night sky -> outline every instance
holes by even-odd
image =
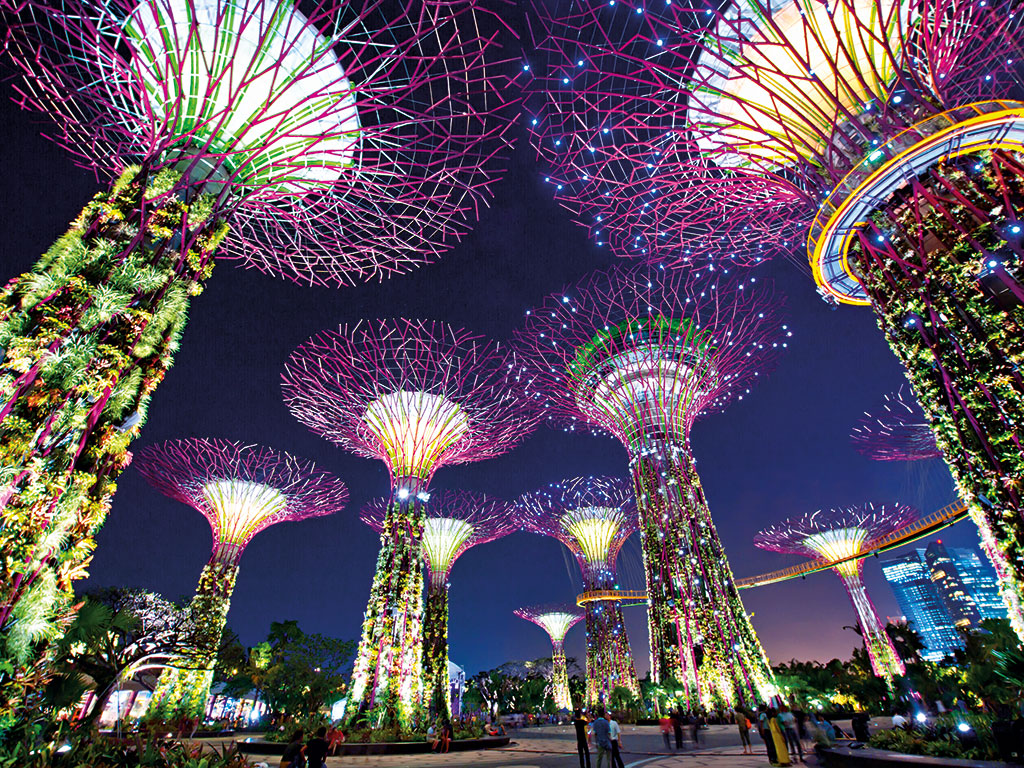
[[[384,463],[354,457],[304,429],[283,405],[278,381],[290,351],[315,332],[366,317],[404,316],[443,320],[500,339],[508,338],[528,307],[615,258],[591,242],[552,199],[524,135],[520,135],[510,172],[472,233],[439,262],[401,278],[340,290],[302,288],[222,262],[193,308],[176,363],[152,400],[148,422],[135,448],[174,437],[207,436],[260,443],[314,460],[346,482],[352,497],[347,511],[331,517],[277,525],[257,535],[245,554],[227,623],[248,646],[262,640],[271,621],[296,619],[304,630],[357,640],[376,558],[378,536],[357,520],[362,503],[389,490]],[[854,452],[847,435],[858,416],[905,380],[867,309],[829,307],[818,298],[810,277],[791,263],[781,260],[760,269],[786,297],[793,337],[777,368],[750,396],[695,425],[692,442],[708,501],[737,578],[794,564],[799,559],[757,550],[750,541],[759,528],[797,513],[870,500],[906,502],[928,512],[953,501],[952,480],[941,461],[912,464],[873,462]],[[581,589],[578,569],[560,543],[531,534],[519,533],[464,553],[451,572],[450,655],[471,674],[511,660],[550,656],[550,644],[542,630],[512,615],[513,609],[529,603],[569,600]],[[211,548],[208,524],[199,513],[156,492],[131,468],[123,475],[83,590],[104,586],[143,587],[175,599],[189,599]],[[102,185],[72,164],[66,153],[40,136],[45,118],[0,105],[5,183],[0,189],[5,235],[0,242],[4,280],[28,269]],[[771,660],[847,658],[858,637],[842,627],[856,623],[854,612],[836,576],[826,573],[742,593]],[[627,473],[625,450],[614,440],[542,428],[516,449],[498,459],[440,469],[432,487],[466,488],[508,498],[569,476]],[[899,611],[875,559],[865,562],[866,580],[882,619]],[[644,609],[626,609],[628,630],[641,677],[649,667]],[[638,541],[633,538],[619,559],[622,588],[644,588]],[[948,543],[976,546],[976,534],[969,522],[944,532]],[[567,636],[567,653],[583,659],[582,623]]]

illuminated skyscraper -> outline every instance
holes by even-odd
[[[894,593],[902,613],[911,628],[917,632],[925,647],[920,656],[929,661],[940,661],[955,650],[964,646],[951,617],[931,580],[931,574],[923,556],[923,550],[915,550],[899,557],[881,563],[883,573]]]
[[[957,548],[949,547],[948,552],[956,565],[965,588],[973,597],[982,619],[990,618],[997,619],[1007,619],[1006,607],[999,593],[997,577],[990,565],[980,557],[975,550],[968,548]]]
[[[958,567],[940,540],[936,540],[928,544],[924,551],[924,559],[931,573],[931,580],[940,598],[945,605],[952,619],[954,626],[961,629],[969,629],[978,625],[982,618],[974,597],[964,586]]]

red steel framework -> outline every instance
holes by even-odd
[[[440,466],[487,459],[507,452],[530,433],[538,421],[530,379],[511,348],[442,322],[396,319],[365,321],[315,335],[292,354],[283,376],[284,399],[296,418],[313,431],[358,455],[386,462],[391,475],[390,517],[386,517],[382,542],[349,693],[349,713],[364,712],[383,704],[384,721],[408,722],[422,696],[421,666],[423,598],[422,539],[431,477]]]

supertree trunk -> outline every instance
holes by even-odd
[[[934,431],[937,443],[980,531],[983,547],[999,576],[1001,591],[1016,633],[1024,639],[1024,523],[1021,493],[1024,476],[1024,433],[1020,419],[1024,409],[1024,378],[1019,367],[1024,359],[1024,288],[1017,278],[1022,253],[1018,213],[1024,205],[1024,167],[1017,156],[995,152],[936,167],[901,190],[885,209],[873,214],[873,222],[854,243],[849,254],[891,347],[904,366],[915,393]]]
[[[855,608],[860,626],[863,640],[875,675],[890,681],[894,678],[905,674],[906,669],[884,627],[881,623],[874,607],[867,594],[861,575],[862,561],[858,560],[836,569]]]
[[[586,671],[586,694],[588,705],[607,703],[608,697],[614,688],[620,686],[626,688],[635,696],[640,695],[640,688],[625,628],[621,604],[616,601],[594,601],[586,604],[586,632],[587,648]],[[592,576],[585,586],[588,591],[613,589],[611,579]]]
[[[0,496],[4,524],[0,529],[0,653],[15,671],[0,675],[0,714],[25,704],[25,694],[44,665],[35,663],[44,655],[46,645],[71,618],[72,581],[84,577],[94,545],[93,536],[105,519],[117,477],[132,458],[127,449],[142,427],[151,394],[172,364],[191,298],[199,293],[213,266],[213,252],[227,230],[217,219],[215,199],[203,194],[187,198],[179,187],[180,174],[166,170],[152,176],[131,168],[106,193],[99,193],[31,271],[11,281],[0,294],[0,460],[3,469]]]
[[[396,486],[408,491],[403,498],[393,497],[381,539],[381,546],[354,668],[348,706],[350,712],[368,713],[375,706],[378,711],[370,716],[380,720],[376,725],[391,727],[408,722],[421,699],[423,589],[422,538],[424,523],[424,508],[418,497],[424,483],[416,478],[404,478]]]
[[[239,548],[232,545],[222,545],[216,551],[202,571],[196,593],[189,607],[189,613],[193,626],[188,648],[174,656],[158,679],[147,714],[148,719],[159,721],[171,721],[182,716],[204,719],[216,661],[238,572]]]
[[[552,697],[556,706],[561,709],[566,709],[571,711],[573,707],[569,685],[566,660],[563,641],[555,640],[553,644],[552,668]]]
[[[683,687],[687,706],[755,705],[774,694],[770,667],[740,599],[725,554],[710,515],[688,446],[658,441],[635,451],[631,463],[639,511],[649,600],[652,676],[658,682],[674,680]]]
[[[448,590],[446,582],[442,579],[439,584],[436,579],[431,579],[427,594],[423,625],[423,691],[428,704],[430,717],[438,719],[444,723],[450,722],[451,703],[450,686],[448,671],[448,616]]]

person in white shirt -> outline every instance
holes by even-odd
[[[621,727],[610,713],[609,718],[609,734],[612,746],[612,754],[611,758],[612,768],[625,768],[620,752]]]
[[[908,721],[900,712],[895,712],[892,718],[892,727],[897,728],[906,729]]]

